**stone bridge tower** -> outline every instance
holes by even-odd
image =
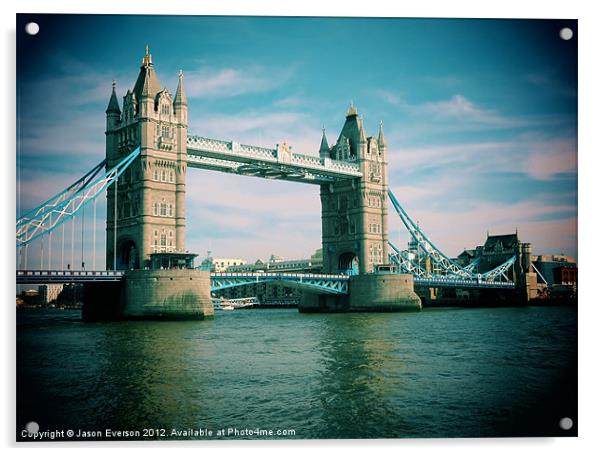
[[[352,104],[348,109],[345,122],[336,144],[330,148],[324,132],[320,149],[320,156],[326,159],[358,163],[363,177],[321,185],[323,257],[323,270],[328,273],[349,272],[353,274],[361,274],[373,272],[376,265],[388,264],[388,209],[387,147],[381,122],[378,137],[367,137],[363,125],[363,119],[358,116],[357,110]]]
[[[139,145],[142,153],[120,177],[117,186],[117,202],[115,206],[115,185],[109,187],[107,196],[106,263],[107,269],[140,269],[147,265],[151,253],[185,251],[185,188],[187,149],[187,103],[181,71],[174,98],[166,88],[162,88],[156,73],[147,47],[133,90],[128,90],[123,99],[123,106],[121,110],[116,94],[115,83],[106,112],[106,149],[107,169],[111,168]],[[114,231],[115,213],[117,217],[117,236]]]

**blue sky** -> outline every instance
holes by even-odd
[[[18,154],[19,213],[66,186],[104,157],[104,113],[114,78],[120,97],[134,84],[145,47],[148,43],[161,83],[175,93],[178,70],[183,69],[189,102],[189,133],[270,147],[284,140],[297,152],[317,155],[323,124],[330,142],[337,138],[350,100],[360,109],[368,134],[375,134],[382,119],[389,146],[389,184],[402,204],[436,244],[451,256],[484,242],[487,231],[497,234],[519,231],[520,240],[532,242],[535,253],[577,253],[577,21],[296,18],[159,16],[19,16],[17,22]],[[194,252],[254,260],[275,253],[290,258],[308,257],[321,243],[319,188],[190,169],[187,185],[187,247]],[[403,245],[409,237],[393,214],[390,223],[390,239]],[[24,34],[22,25],[32,20],[40,23],[40,33],[33,38]],[[98,223],[96,250],[104,254],[104,224]],[[572,40],[563,41],[558,31],[567,25],[576,32]],[[98,211],[105,212],[103,200]]]

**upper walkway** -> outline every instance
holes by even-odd
[[[352,179],[362,176],[358,163],[350,161],[341,161],[307,155],[292,153],[286,144],[279,145],[274,149],[246,145],[198,136],[187,136],[187,163],[189,167],[229,172],[242,175],[255,176],[270,179],[276,179],[315,184],[322,184],[344,179]]]

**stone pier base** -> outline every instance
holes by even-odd
[[[189,269],[166,269],[164,270],[136,270],[125,272],[123,299],[124,297],[123,317],[130,319],[202,319],[214,316],[214,310],[210,294],[210,276],[208,271],[204,271]]]
[[[422,306],[420,299],[413,289],[413,276],[408,274],[366,274],[351,277],[349,287],[349,295],[319,295],[308,293],[304,294],[302,301],[299,306],[299,311],[304,313],[315,312],[385,312],[416,311],[421,310]]]

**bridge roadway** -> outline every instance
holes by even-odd
[[[330,183],[338,180],[358,178],[362,176],[358,163],[337,161],[321,157],[293,153],[286,144],[279,145],[274,149],[246,145],[198,136],[187,136],[187,161],[188,167],[221,171],[250,176],[316,184]]]
[[[318,290],[325,293],[334,294],[348,294],[348,288],[349,276],[342,274],[285,273],[279,272],[257,272],[253,273],[210,273],[211,291],[215,291],[238,286],[270,282],[288,283],[306,288]],[[17,270],[16,275],[16,284],[82,283],[103,282],[119,282],[126,271],[111,271],[99,270],[95,271],[79,270]]]
[[[286,283],[331,294],[347,294],[350,276],[343,274],[324,274],[269,272],[256,272],[252,273],[210,273],[211,290],[215,291],[255,283]],[[126,271],[113,271],[99,270],[95,271],[79,270],[16,270],[16,284],[84,283],[97,282],[116,282],[121,280]],[[414,286],[466,288],[487,288],[510,289],[515,287],[515,282],[487,281],[483,280],[479,281],[441,277],[414,277]]]

